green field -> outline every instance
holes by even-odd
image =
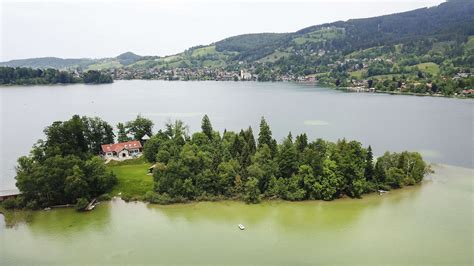
[[[428,73],[434,75],[435,75],[439,74],[440,70],[439,66],[435,63],[431,62],[426,62],[428,63],[421,63],[416,65],[416,66],[421,72]]]
[[[278,60],[283,57],[288,57],[292,54],[285,51],[275,51],[275,52],[271,54],[266,56],[259,60],[261,62],[272,62],[272,63]]]
[[[376,75],[369,77],[372,79],[387,79],[391,80],[393,77],[397,78],[403,75],[401,74],[385,74],[383,75]]]
[[[364,74],[367,72],[364,70],[356,70],[358,71],[353,71],[349,72],[350,76],[357,79],[362,79]]]
[[[204,56],[211,54],[212,54],[216,53],[215,46],[216,45],[211,45],[213,46],[208,46],[200,48],[193,50],[192,55],[193,57]]]
[[[118,60],[112,59],[114,60],[105,60],[92,65],[88,66],[87,70],[100,70],[114,68],[121,68],[122,66],[122,65]]]
[[[113,189],[111,193],[114,196],[121,192],[123,196],[133,197],[131,198],[137,197],[139,198],[144,196],[147,191],[153,191],[153,178],[151,175],[147,175],[148,169],[151,165],[151,164],[144,161],[143,156],[142,158],[121,162],[117,162],[111,161],[107,166],[108,169],[113,171],[117,177],[118,181],[117,185]]]
[[[337,38],[344,36],[344,29],[340,28],[330,28],[328,29],[322,29],[308,33],[300,37],[293,39],[294,43],[298,44],[299,45],[303,44],[307,42],[312,42],[316,43],[321,42],[325,42],[325,41]]]

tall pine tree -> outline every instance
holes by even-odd
[[[264,117],[261,118],[260,126],[260,130],[258,140],[258,146],[259,148],[266,144],[270,147],[272,144],[272,133],[269,126],[266,121]]]
[[[213,129],[209,118],[207,114],[205,114],[202,120],[201,127],[203,133],[210,139],[212,139]]]
[[[373,157],[372,149],[370,145],[369,146],[367,150],[366,163],[365,172],[365,176],[366,180],[371,181],[373,181],[374,172]]]
[[[265,143],[269,147],[272,153],[272,157],[276,156],[277,150],[277,144],[276,140],[272,138],[272,134],[271,130],[264,117],[261,118],[260,126],[260,130],[258,140],[258,148],[261,148]]]

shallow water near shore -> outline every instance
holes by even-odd
[[[126,203],[119,199],[100,204],[93,212],[79,213],[71,209],[63,209],[35,212],[30,223],[21,223],[7,229],[0,221],[0,264],[83,264],[87,263],[102,264],[110,263],[191,264],[276,264],[285,265],[325,263],[366,264],[472,264],[473,236],[473,178],[474,170],[446,165],[438,165],[433,168],[437,172],[430,176],[420,185],[392,191],[381,196],[377,194],[366,195],[363,199],[342,199],[330,202],[317,201],[299,202],[270,201],[255,205],[232,201],[191,203],[162,206],[136,202]],[[247,228],[242,231],[236,226],[241,222]]]

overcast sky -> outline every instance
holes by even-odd
[[[444,0],[302,0],[298,1],[282,0],[196,0],[165,0],[93,1],[89,0],[47,1],[34,0],[24,1],[0,0],[0,61],[23,58],[53,56],[67,58],[77,58],[86,57],[91,58],[112,57],[129,50],[141,55],[168,55],[180,52],[192,46],[211,43],[230,36],[246,33],[269,32],[291,32],[313,25],[340,20],[368,17],[406,11],[423,7],[435,6]]]

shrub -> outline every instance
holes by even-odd
[[[131,196],[128,194],[122,194],[121,197],[121,199],[125,201],[126,202],[128,202],[132,200]]]
[[[187,199],[183,197],[173,197],[175,198],[170,197],[168,193],[159,194],[155,192],[151,191],[149,191],[145,194],[144,198],[147,202],[155,204],[163,204],[180,203],[187,202]]]
[[[9,198],[7,199],[2,202],[2,206],[6,209],[14,209],[18,207],[18,201],[14,198]]]
[[[156,193],[152,191],[147,191],[144,196],[144,200],[148,202],[153,203],[154,199],[155,201]]]
[[[389,185],[383,184],[379,184],[378,187],[379,189],[387,191],[391,190],[391,186]]]
[[[89,202],[88,199],[84,198],[78,198],[76,202],[75,209],[79,211],[86,210],[84,209],[88,206]]]
[[[32,200],[27,202],[25,207],[28,209],[33,210],[38,209],[39,206],[36,200]]]
[[[111,196],[108,194],[106,193],[101,195],[96,199],[99,201],[107,201],[111,200]]]

